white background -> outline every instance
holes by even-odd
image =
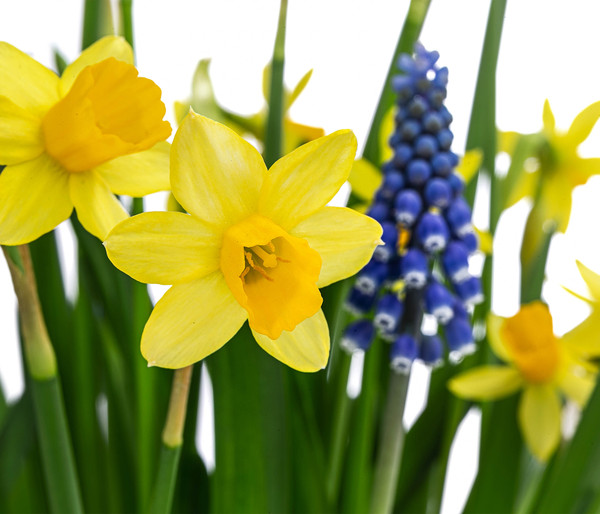
[[[325,128],[327,133],[344,127],[354,130],[362,147],[407,7],[408,1],[290,0],[286,46],[285,80],[291,88],[310,67],[314,69],[312,80],[292,110],[294,120]],[[271,56],[278,13],[278,1],[181,1],[137,0],[134,15],[136,52],[141,75],[151,78],[161,87],[171,122],[173,101],[189,96],[192,75],[199,58],[212,57],[211,73],[219,101],[230,109],[247,114],[262,108],[261,71]],[[509,0],[506,12],[497,81],[497,123],[501,129],[532,133],[540,129],[543,100],[549,98],[559,127],[566,129],[577,113],[600,97],[600,73],[598,69],[600,4],[593,1]],[[484,0],[433,0],[421,39],[426,48],[440,51],[440,63],[451,69],[447,105],[454,117],[455,152],[463,151],[489,3]],[[567,232],[553,241],[545,294],[554,315],[556,332],[563,332],[586,316],[586,308],[562,291],[560,283],[586,292],[573,263],[577,257],[596,270],[600,270],[600,249],[596,228],[600,213],[600,180],[594,179],[576,191],[572,221]],[[0,0],[0,40],[8,41],[48,66],[52,66],[52,48],[57,47],[70,61],[77,57],[81,38],[82,0]],[[528,205],[524,202],[505,216],[499,227],[494,249],[496,258],[493,307],[500,315],[511,315],[517,310],[518,272],[518,243]],[[16,399],[22,391],[22,366],[18,357],[15,302],[5,262],[0,262],[0,380],[9,399]],[[443,510],[447,513],[459,511],[472,479],[477,456],[477,413],[471,414],[458,435],[460,459],[452,459]],[[417,365],[405,420],[409,424],[416,418],[426,392],[427,372]],[[581,151],[587,156],[600,156],[599,131],[594,131]],[[61,227],[61,234],[67,234],[63,251],[68,258],[74,253],[65,228]],[[68,276],[74,275],[70,258],[64,262]],[[202,444],[210,460],[210,441]],[[485,227],[485,215],[476,221]],[[76,288],[69,282],[72,295]]]

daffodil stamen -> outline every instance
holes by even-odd
[[[256,252],[256,247],[251,248],[251,249],[244,251],[245,259],[248,264],[240,276],[241,280],[249,273],[250,269],[257,271],[261,276],[270,281],[273,281],[273,278],[269,277],[266,270],[259,265],[255,262],[252,256],[259,257],[263,262],[263,266],[274,267],[269,265],[265,264],[264,259],[262,259],[261,255]],[[267,257],[270,255],[263,251]]]
[[[271,241],[269,244],[273,248],[271,253],[269,253],[262,248],[264,247],[258,246],[253,247],[250,251],[257,255],[262,261],[264,266],[268,268],[272,268],[277,266],[277,257],[275,254],[275,249]]]

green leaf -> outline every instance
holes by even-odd
[[[523,448],[522,441],[517,423],[517,415],[518,395],[482,406],[482,435],[480,449],[479,470],[463,513],[505,513],[514,511],[519,482],[520,459]]]
[[[62,396],[58,379],[56,377],[41,381],[33,379],[31,383],[36,425],[41,450],[43,467],[52,511],[56,513],[67,512],[75,514],[83,511],[80,491],[74,461],[72,448],[64,408]]]
[[[246,323],[239,332],[221,349],[206,359],[213,385],[214,397],[216,465],[213,476],[211,494],[211,512],[286,512],[290,511],[289,498],[289,467],[288,426],[285,419],[285,402],[286,388],[284,384],[283,365],[271,358],[256,343]]]
[[[59,50],[55,48],[53,52],[55,65],[58,74],[60,77],[68,65],[68,63],[63,55]]]
[[[287,0],[281,0],[278,25],[271,66],[267,124],[266,122],[264,157],[265,162],[268,168],[278,159],[281,158],[283,133],[284,99],[284,87],[283,83],[285,52],[285,40],[287,9]]]
[[[572,440],[561,447],[553,460],[546,470],[539,499],[532,512],[562,512],[566,513],[581,512],[597,512],[600,489],[598,478],[598,472],[600,468],[600,445],[598,445],[598,426],[600,426],[600,386],[598,382],[583,413],[576,432]]]
[[[2,458],[0,462],[0,500],[6,497],[13,488],[16,481],[25,467],[31,449],[35,444],[35,427],[30,393],[26,392],[16,403],[7,408],[5,421],[0,427],[0,454]]]
[[[377,431],[378,415],[381,396],[381,391],[385,390],[386,385],[383,377],[387,378],[389,374],[389,360],[384,351],[384,341],[376,340],[365,355],[362,384],[362,388],[354,409],[351,424],[346,468],[341,496],[342,502],[342,512],[360,514],[368,511],[373,477],[373,455]]]

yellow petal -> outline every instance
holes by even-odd
[[[79,220],[86,230],[103,241],[115,225],[127,218],[128,214],[100,176],[92,170],[88,172],[70,173],[69,192]]]
[[[329,333],[327,322],[321,309],[315,315],[302,322],[291,332],[283,332],[281,336],[275,340],[254,331],[253,335],[260,346],[273,357],[296,370],[304,372],[314,372],[324,368],[328,362],[330,344]]]
[[[322,207],[333,198],[348,177],[356,151],[356,138],[350,130],[342,130],[306,144],[274,163],[266,177],[260,193],[259,206],[259,213],[271,219],[286,230],[290,229]]]
[[[456,395],[465,399],[480,400],[494,400],[512,394],[522,387],[523,383],[523,379],[518,371],[512,367],[485,365],[470,370],[460,374],[452,379],[448,383],[448,388]]]
[[[99,166],[95,170],[105,181],[113,192],[117,194],[141,197],[151,193],[170,189],[169,166],[170,144],[164,141],[158,143],[148,150],[117,158]]]
[[[59,167],[57,163],[44,154],[35,159],[21,164],[6,167],[0,175],[0,244],[7,245],[15,245],[29,243],[45,233],[50,231],[71,215],[73,205],[69,197],[68,180],[68,173]]]
[[[283,135],[284,153],[290,153],[298,147],[308,142],[324,136],[325,134],[322,128],[306,125],[294,122],[287,117],[283,122]]]
[[[41,133],[41,119],[30,112],[18,106],[5,97],[0,96],[0,163],[5,164],[15,164],[30,160],[40,155],[44,149]]]
[[[578,158],[576,166],[579,174],[582,178],[580,183],[585,183],[589,177],[595,175],[600,174],[600,158]]]
[[[550,107],[549,101],[546,99],[544,103],[543,112],[543,126],[545,134],[550,138],[555,132],[555,118],[553,113]]]
[[[381,184],[382,180],[382,175],[381,171],[367,160],[363,158],[354,161],[348,180],[349,180],[353,194],[362,199],[370,203],[374,196],[377,189]]]
[[[535,198],[536,193],[541,175],[541,171],[528,172],[522,169],[515,185],[511,189],[506,200],[505,209],[515,204],[524,198]]]
[[[38,114],[44,113],[52,105],[59,100],[58,84],[59,80],[56,74],[8,43],[0,42],[0,92],[0,96],[5,96],[20,107]]]
[[[190,365],[206,357],[220,348],[234,336],[247,318],[246,311],[235,301],[220,272],[216,272],[189,283],[175,285],[169,289],[156,305],[146,325],[142,335],[141,350],[149,365],[175,369]]]
[[[594,358],[600,356],[600,309],[593,308],[592,313],[584,321],[562,336],[561,342],[573,352],[582,357],[589,358]]]
[[[511,362],[512,360],[510,354],[502,337],[502,328],[505,318],[496,315],[492,313],[489,313],[487,319],[487,338],[493,352],[501,359],[506,362]]]
[[[382,120],[379,133],[380,164],[393,158],[393,151],[389,143],[389,140],[395,128],[395,115],[396,107],[392,106],[385,114]]]
[[[570,369],[565,372],[559,383],[560,388],[568,398],[574,401],[582,408],[584,407],[595,386],[595,380],[593,376],[582,369]]]
[[[493,248],[493,238],[490,232],[478,229],[476,226],[473,226],[474,231],[478,237],[479,241],[479,250],[487,255],[491,255]]]
[[[289,95],[286,100],[287,100],[285,107],[286,112],[288,110],[303,91],[307,85],[313,73],[313,69],[309,69],[296,85],[293,90]]]
[[[596,273],[582,263],[581,261],[577,260],[576,263],[579,271],[589,290],[591,294],[594,299],[600,301],[600,275]]]
[[[576,116],[567,133],[567,137],[571,146],[576,147],[584,141],[588,137],[594,126],[600,117],[600,100],[588,106]]]
[[[525,380],[531,383],[547,383],[552,381],[560,367],[561,361],[561,352],[559,343],[553,332],[552,319],[547,305],[538,300],[522,306],[517,314],[504,320],[500,328],[500,337],[515,366],[519,369]]]
[[[108,58],[113,57],[128,64],[134,64],[133,50],[124,38],[117,36],[106,36],[91,45],[82,52],[79,57],[68,66],[63,73],[60,82],[61,97],[68,92],[76,78],[83,69],[90,65],[96,64]]]
[[[465,153],[456,169],[457,173],[461,175],[466,184],[467,184],[480,169],[483,158],[483,152],[479,149],[473,149],[475,150],[470,150]]]
[[[266,171],[266,167],[262,158],[255,148],[227,127],[190,111],[179,128],[173,142],[171,153],[171,179],[173,193],[181,205],[189,212],[206,222],[224,226],[230,226],[256,212],[260,188]]]
[[[191,281],[216,271],[219,267],[219,255],[222,236],[211,231],[205,224],[189,215],[175,212],[148,212],[129,218],[118,224],[108,235],[105,245],[109,258],[117,268],[140,282],[170,285]]]
[[[533,455],[544,462],[549,458],[556,448],[560,440],[560,431],[561,409],[560,399],[552,386],[548,385],[528,386],[524,391],[519,404],[518,416],[520,428],[526,443]]]
[[[321,272],[317,284],[319,288],[353,275],[361,269],[370,259],[376,246],[381,243],[382,228],[376,221],[351,209],[338,207],[324,207],[301,222],[290,231],[292,235],[306,240],[312,249],[318,252],[322,260]]]
[[[498,131],[498,152],[505,152],[511,155],[516,147],[518,141],[521,137],[521,134],[513,131],[506,131],[508,132]]]

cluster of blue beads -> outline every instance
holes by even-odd
[[[471,210],[463,197],[464,181],[455,171],[459,159],[450,149],[454,137],[449,127],[453,118],[444,105],[449,70],[436,66],[439,53],[427,51],[417,43],[414,57],[404,54],[399,57],[398,66],[403,73],[393,78],[392,86],[397,95],[395,130],[389,141],[394,157],[383,165],[383,180],[367,213],[382,224],[384,245],[377,247],[371,260],[359,273],[346,302],[346,308],[359,318],[346,327],[341,346],[348,351],[367,350],[377,333],[391,344],[391,367],[396,371],[407,372],[417,357],[429,365],[437,365],[443,361],[445,351],[440,335],[425,335],[420,331],[424,313],[434,316],[442,330],[451,360],[458,360],[475,349],[467,308],[483,299],[480,280],[469,273],[468,258],[479,246],[471,221]]]

